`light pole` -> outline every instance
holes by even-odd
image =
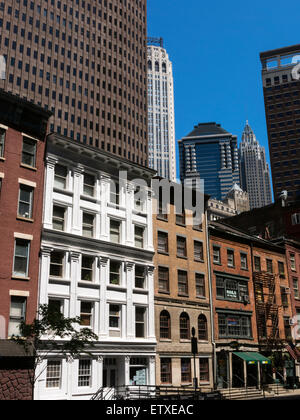
[[[198,353],[198,344],[197,337],[195,337],[195,329],[193,326],[191,333],[192,331],[191,346],[192,352],[194,359],[194,376],[193,380],[195,392],[195,396],[196,395],[198,384],[196,373],[196,356]]]

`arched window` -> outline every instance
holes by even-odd
[[[150,59],[148,62],[148,70],[152,70],[152,62]]]
[[[180,339],[190,339],[190,320],[188,314],[184,312],[180,316]]]
[[[157,62],[155,62],[155,71],[159,72],[159,63]]]
[[[165,73],[166,73],[166,63],[162,63],[162,72]]]
[[[165,339],[171,339],[171,321],[170,316],[168,312],[164,310],[164,311],[161,312],[160,317],[160,338]]]
[[[207,322],[207,321],[206,317],[204,315],[200,315],[198,318],[198,339],[201,340],[208,340]]]

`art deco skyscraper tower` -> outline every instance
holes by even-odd
[[[176,161],[175,138],[174,96],[173,75],[172,64],[166,51],[163,47],[162,39],[154,39],[152,38],[148,40],[148,50],[147,54],[148,58],[148,129],[149,133],[148,137],[149,145],[149,166],[157,171],[159,176],[169,179],[176,182]],[[159,46],[154,44],[159,42]]]
[[[50,121],[50,130],[72,138],[77,141],[111,152],[117,155],[143,165],[147,164],[147,145],[148,141],[147,124],[146,15],[146,0],[17,0],[0,1],[0,54],[7,58],[6,80],[0,80],[0,88],[25,98],[53,112],[54,116]]]
[[[260,146],[253,131],[247,121],[244,130],[242,137],[242,141],[240,145],[240,161],[241,185],[242,189],[248,192],[249,196],[250,206],[251,209],[265,206],[271,204],[272,198],[269,166],[266,161],[265,148]]]

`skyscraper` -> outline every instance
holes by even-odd
[[[260,53],[260,57],[262,65],[262,73],[263,87],[269,144],[273,186],[274,194],[274,198],[277,199],[280,193],[284,190],[288,191],[288,201],[300,200],[300,99],[300,84],[298,71],[294,75],[294,71],[300,52],[300,45],[296,45]]]
[[[242,136],[242,140],[239,151],[240,155],[240,170],[241,186],[243,190],[247,191],[249,195],[250,205],[251,209],[265,206],[271,204],[272,200],[269,166],[266,160],[265,151],[264,147],[260,146],[253,131],[247,121]]]
[[[162,39],[149,38],[147,55],[148,63],[148,125],[149,157],[149,166],[157,171],[159,176],[169,179],[176,182],[176,161],[175,138],[174,103],[174,94],[172,64],[165,49],[163,47]]]
[[[180,177],[182,181],[199,177],[204,180],[204,187],[205,193],[218,200],[223,200],[234,184],[240,185],[238,148],[237,145],[237,137],[233,135],[214,122],[208,123],[201,123],[194,127],[193,131],[179,141],[180,171]]]
[[[77,141],[102,149],[143,165],[147,164],[147,146],[148,140],[147,125],[146,14],[146,0],[78,0],[74,1],[58,0],[6,0],[0,3],[0,52],[6,59],[6,80],[0,80],[0,88],[25,98],[53,112],[54,116],[50,121],[50,130],[71,138]]]

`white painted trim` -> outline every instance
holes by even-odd
[[[0,172],[0,178],[4,178],[5,177],[4,173]]]
[[[23,137],[26,137],[31,139],[37,142],[40,141],[38,139],[29,135],[25,133],[21,133]]]
[[[6,130],[8,130],[8,126],[6,126],[2,124],[0,124],[0,128]]]

